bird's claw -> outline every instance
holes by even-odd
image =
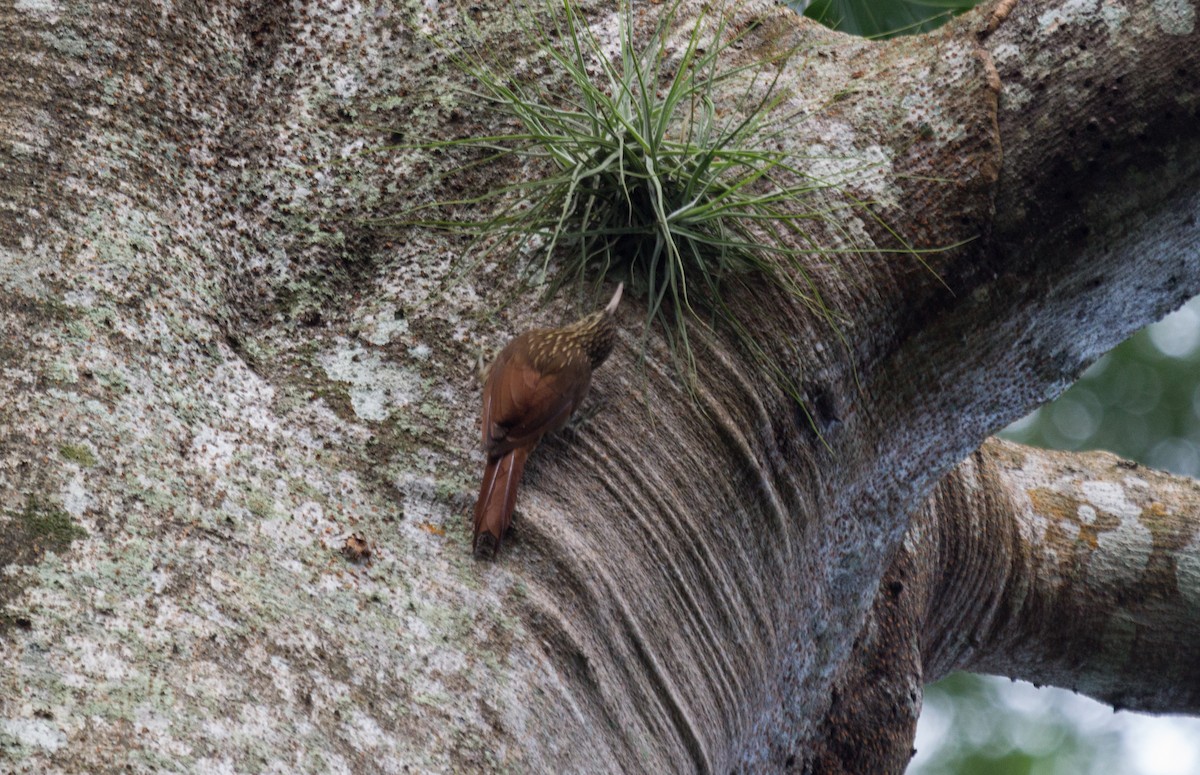
[[[605,408],[606,404],[603,400],[597,400],[584,407],[579,408],[565,426],[567,430],[573,434],[580,432],[585,427]]]

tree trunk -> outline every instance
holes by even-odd
[[[526,170],[465,168],[462,154],[411,145],[509,129],[445,50],[464,41],[529,78],[556,81],[508,4],[184,3],[18,0],[0,9],[0,653],[0,754],[15,771],[164,771],[901,772],[909,759],[923,684],[957,668],[987,671],[1075,688],[1121,707],[1189,713],[1200,709],[1200,527],[1197,485],[1098,455],[1059,455],[986,440],[988,435],[1059,392],[1099,354],[1200,291],[1200,34],[1190,5],[1002,1],[925,36],[878,43],[838,36],[766,1],[729,8],[745,62],[797,46],[781,77],[797,149],[859,170],[828,201],[845,219],[813,237],[835,251],[850,234],[879,248],[814,259],[810,268],[838,328],[765,286],[733,300],[779,369],[801,388],[812,422],[768,370],[721,330],[698,341],[695,390],[682,387],[657,329],[644,334],[638,300],[619,311],[623,335],[591,386],[592,419],[544,442],[529,460],[511,535],[493,563],[471,559],[468,519],[481,472],[475,357],[524,329],[569,318],[564,301],[534,312],[506,264],[472,262],[463,239],[426,229],[386,229],[379,218],[437,198],[467,198]],[[601,38],[615,34],[618,9],[589,1],[585,17]],[[884,223],[923,250],[928,267],[893,251]],[[843,205],[870,199],[879,222]],[[689,25],[702,4],[687,3],[679,24]]]

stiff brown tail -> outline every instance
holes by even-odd
[[[481,533],[488,533],[493,536],[498,547],[511,522],[518,486],[530,451],[520,446],[499,457],[487,460],[479,497],[475,507],[472,551],[476,549]]]

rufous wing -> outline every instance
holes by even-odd
[[[562,427],[581,402],[590,384],[590,367],[586,365],[545,373],[539,372],[522,354],[519,338],[503,351],[492,366],[484,389],[482,433],[483,449],[490,457],[516,447],[527,446],[532,449],[544,435]]]

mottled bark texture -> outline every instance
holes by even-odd
[[[1195,710],[1197,575],[1193,485],[1100,458],[1057,456],[983,442],[990,433],[1055,394],[1104,350],[1200,290],[1200,41],[1194,4],[1049,1],[992,4],[924,37],[877,43],[836,36],[767,1],[736,7],[732,29],[747,32],[729,64],[800,46],[781,74],[794,145],[810,155],[813,174],[843,182],[808,205],[838,212],[837,224],[814,224],[813,241],[834,251],[809,266],[840,331],[766,287],[731,299],[776,365],[800,385],[821,437],[767,369],[720,333],[696,342],[700,368],[694,394],[682,389],[656,331],[643,340],[636,303],[619,312],[623,338],[591,388],[599,412],[585,425],[546,441],[529,463],[512,534],[498,563],[471,562],[468,514],[478,483],[476,354],[529,327],[568,319],[568,303],[533,312],[503,262],[467,267],[463,241],[423,229],[382,229],[377,218],[432,199],[467,198],[533,169],[471,165],[471,154],[389,146],[510,130],[439,47],[470,40],[500,68],[553,85],[560,79],[508,4],[17,0],[0,6],[0,706],[3,769],[26,771],[736,771],[889,772],[907,762],[923,682],[958,666],[1073,686],[1129,708]],[[587,2],[584,15],[604,41],[617,31],[613,4]],[[924,249],[928,268],[900,252],[885,223]]]

